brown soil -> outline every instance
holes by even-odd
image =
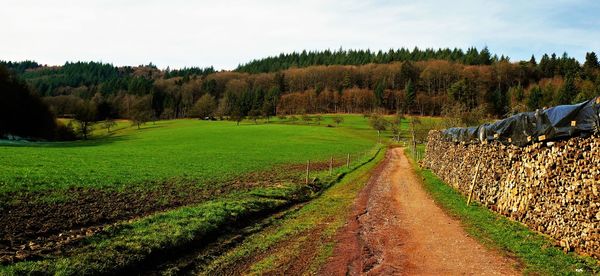
[[[389,150],[382,170],[374,174],[365,188],[359,195],[346,225],[338,234],[333,256],[321,271],[323,275],[391,275],[395,274],[440,275],[474,274],[479,275],[518,275],[517,262],[483,246],[469,236],[462,228],[459,221],[449,216],[435,204],[422,187],[402,149]]]
[[[192,185],[183,186],[166,183],[152,190],[129,192],[104,191],[96,189],[71,189],[66,192],[69,196],[69,200],[65,202],[50,203],[36,202],[40,194],[31,194],[21,197],[18,204],[5,206],[0,214],[0,262],[8,263],[28,259],[35,259],[47,254],[62,253],[66,245],[73,245],[78,241],[100,231],[118,221],[130,219],[183,205],[197,203],[213,196],[218,196],[224,190],[205,190]]]
[[[192,182],[185,184],[174,184],[170,182],[151,184],[154,188],[119,191],[73,188],[63,193],[69,197],[65,202],[48,203],[40,202],[39,198],[43,197],[50,192],[38,192],[21,195],[15,194],[5,195],[4,198],[11,198],[14,203],[0,206],[0,264],[12,263],[17,261],[38,259],[50,255],[60,255],[70,248],[77,246],[79,241],[123,220],[128,220],[187,205],[195,204],[236,191],[248,190],[255,187],[266,187],[276,185],[285,181],[298,181],[298,171],[276,166],[273,170],[252,173],[225,183],[199,184]]]

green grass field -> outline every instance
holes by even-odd
[[[325,160],[334,155],[340,157],[348,153],[362,152],[373,147],[376,137],[375,131],[369,129],[365,119],[357,115],[345,117],[345,122],[338,127],[326,127],[327,120],[318,125],[314,124],[308,125],[290,125],[278,123],[260,124],[245,122],[238,127],[234,122],[189,120],[162,121],[147,124],[139,130],[121,123],[111,135],[106,135],[106,130],[95,130],[96,138],[86,141],[51,143],[0,143],[0,162],[3,166],[0,172],[0,193],[52,189],[62,189],[71,187],[120,188],[153,180],[160,180],[172,178],[219,181],[235,177],[248,172],[267,169],[275,164],[290,163],[302,163],[308,160]]]
[[[376,145],[376,132],[368,127],[368,119],[358,115],[346,115],[344,123],[334,127],[329,115],[320,123],[293,122],[274,119],[270,123],[245,121],[239,127],[235,122],[221,121],[178,120],[149,123],[139,129],[122,120],[110,133],[97,127],[89,141],[44,143],[0,141],[0,162],[4,165],[0,173],[0,198],[4,199],[0,209],[9,210],[17,224],[4,220],[0,226],[8,235],[0,243],[9,252],[19,249],[20,243],[25,243],[28,254],[35,254],[41,261],[26,260],[7,267],[0,267],[0,273],[16,274],[39,271],[73,274],[83,271],[99,273],[121,269],[147,258],[150,253],[177,247],[220,231],[226,226],[252,216],[263,215],[316,197],[347,170],[351,170],[372,156]],[[51,257],[29,245],[29,240],[41,234],[44,238],[35,241],[49,252],[57,250],[54,241],[59,234],[72,228],[68,223],[76,223],[85,227],[94,225],[109,222],[101,232],[83,240],[78,246],[68,248],[69,253],[59,258]],[[308,187],[298,177],[304,174],[303,167],[306,162],[328,161],[333,156],[338,166],[330,177],[324,166],[314,168],[310,175],[320,179]],[[351,157],[350,169],[343,165],[349,153]],[[129,205],[134,206],[133,210],[118,209]],[[188,196],[189,192],[200,193],[198,197]],[[25,236],[18,233],[24,228],[28,228]],[[49,238],[44,229],[53,230]],[[28,216],[35,213],[33,220]]]

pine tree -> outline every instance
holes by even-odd
[[[543,95],[542,91],[540,87],[536,85],[529,92],[529,94],[527,100],[527,106],[529,110],[535,110],[541,108],[543,99]]]
[[[345,71],[342,83],[342,87],[345,89],[350,88],[352,84],[351,85],[351,80],[350,73]]]
[[[546,54],[544,54],[541,59],[539,65],[539,67],[544,77],[551,77],[553,74],[552,68],[550,67],[551,65],[550,59],[548,55]]]
[[[558,101],[558,104],[571,104],[577,94],[577,90],[573,77],[569,76],[568,75],[562,87],[560,88],[557,101]]]
[[[499,87],[491,93],[491,103],[492,103],[495,114],[499,116],[502,116],[506,115],[508,104],[508,98],[506,94]]]
[[[585,62],[583,66],[583,71],[587,79],[592,80],[596,77],[594,76],[597,75],[597,71],[600,67],[597,56],[595,52],[589,52],[591,53],[586,53],[586,58]]]
[[[376,104],[377,107],[381,107],[383,103],[384,87],[384,81],[379,81],[374,91]]]
[[[492,64],[492,61],[491,54],[487,46],[483,48],[479,54],[479,64],[482,65],[488,65]]]
[[[534,66],[537,66],[537,63],[534,55],[532,55],[530,60],[529,63]]]
[[[412,80],[409,79],[405,87],[405,101],[406,111],[409,112],[410,112],[411,107],[414,105],[416,98],[416,93]]]
[[[598,69],[600,66],[597,56],[595,52],[589,52],[591,53],[586,53],[586,60],[584,64],[584,68]]]

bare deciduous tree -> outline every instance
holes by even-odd
[[[146,96],[138,99],[134,102],[131,108],[130,113],[130,118],[135,126],[136,124],[138,129],[144,124],[152,119],[153,113],[151,107],[151,100],[150,96]]]
[[[95,106],[92,104],[87,102],[81,101],[75,110],[74,119],[77,125],[76,131],[84,138],[82,139],[88,139],[89,135],[93,129],[93,126],[96,122],[96,113]]]
[[[381,131],[385,131],[386,130],[389,123],[388,121],[384,119],[381,115],[377,114],[372,114],[369,119],[369,123],[372,128],[376,130],[377,130],[378,136],[378,142],[380,142],[380,137]]]
[[[339,124],[343,122],[344,120],[345,119],[341,116],[335,116],[332,118],[335,124],[339,126]]]
[[[110,133],[110,130],[113,126],[114,128],[117,124],[116,123],[113,119],[107,118],[109,119],[104,120],[102,124],[102,125],[106,130],[107,128],[107,132]]]

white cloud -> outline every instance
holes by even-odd
[[[492,51],[519,59],[528,58],[532,53],[538,56],[543,52],[568,52],[581,60],[586,50],[600,50],[600,25],[594,15],[600,11],[594,1],[498,1],[361,1],[357,0],[341,1],[326,0],[292,1],[177,1],[58,0],[54,1],[4,0],[0,12],[0,35],[4,42],[0,44],[0,59],[14,60],[33,59],[42,63],[57,64],[75,60],[99,60],[120,65],[134,65],[151,62],[161,67],[206,66],[213,65],[217,68],[232,69],[238,64],[269,55],[305,49],[370,48],[374,50],[404,47],[450,47],[489,46]]]

